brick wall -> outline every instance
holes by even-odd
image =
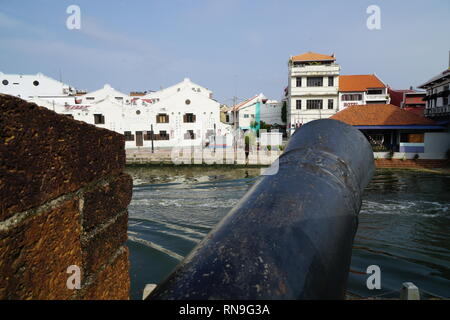
[[[430,168],[428,169],[436,168],[440,168],[449,167],[450,165],[449,160],[436,160],[424,159],[410,160],[394,159],[388,160],[390,159],[376,159],[375,164],[377,168]]]
[[[124,245],[127,238],[127,206],[131,199],[132,179],[123,172],[125,161],[124,139],[122,135],[74,120],[14,97],[0,95],[0,299],[129,299],[128,248]],[[67,273],[67,268],[72,265],[80,266],[81,274],[81,289],[68,289],[66,282],[74,273]]]

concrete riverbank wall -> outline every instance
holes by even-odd
[[[0,95],[0,299],[128,299],[130,286],[128,252],[125,242],[127,238],[127,206],[131,199],[132,183],[131,177],[123,173],[125,162],[124,137],[119,134],[74,120],[46,109],[10,96]]]
[[[142,149],[126,149],[126,160],[127,164],[150,164],[171,165],[175,164],[190,165],[252,165],[267,166],[271,164],[282,154],[282,150],[251,150],[249,155],[247,160],[243,149],[239,149],[235,152],[229,149],[225,150],[218,149],[214,152],[210,150],[205,150],[200,148],[191,150],[187,149],[181,150],[174,152],[170,150],[156,150],[152,153],[150,149],[146,148]],[[377,154],[374,154],[375,158],[375,166],[378,168],[412,168],[417,169],[424,168],[426,169],[450,167],[450,161],[446,159],[394,159],[377,158]]]

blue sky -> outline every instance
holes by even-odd
[[[174,84],[186,77],[212,90],[217,101],[229,104],[234,95],[242,99],[261,92],[273,99],[280,99],[287,82],[287,62],[289,56],[311,51],[327,54],[334,53],[341,68],[341,74],[356,74],[375,73],[386,83],[395,88],[417,86],[448,67],[450,44],[450,1],[446,0],[362,0],[330,1],[324,0],[306,1],[268,0],[250,1],[220,0],[112,1],[0,0],[0,72],[30,74],[41,72],[59,80],[61,71],[63,81],[80,89],[95,90],[107,83],[127,93],[132,90],[154,90]],[[66,29],[66,8],[74,3],[81,8],[81,30]],[[381,30],[369,30],[366,26],[367,15],[366,10],[369,5],[378,5],[381,10]]]

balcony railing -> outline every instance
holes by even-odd
[[[337,64],[332,64],[330,65],[316,65],[296,66],[290,66],[289,69],[291,73],[297,73],[314,72],[318,72],[326,74],[334,74],[339,72],[341,67]]]
[[[366,96],[366,100],[388,100],[389,96],[386,94],[367,94]]]
[[[424,114],[430,116],[446,115],[450,113],[450,106],[442,106],[440,107],[435,107],[427,109],[424,110]]]

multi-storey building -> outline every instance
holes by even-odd
[[[449,98],[450,92],[449,88],[450,84],[450,65],[449,68],[438,75],[429,80],[420,86],[418,87],[426,90],[427,94],[425,98],[426,102],[425,112],[425,116],[426,116],[435,120],[442,120],[446,121],[450,120],[450,109]]]
[[[391,104],[395,105],[405,110],[413,112],[419,115],[424,115],[424,112],[426,104],[425,98],[427,93],[424,91],[420,91],[414,90],[411,86],[410,89],[399,90],[395,90],[391,88],[388,88],[388,92],[391,99]]]
[[[287,130],[291,133],[300,125],[316,119],[327,118],[333,115],[336,111],[338,107],[338,95],[340,66],[335,61],[335,57],[311,52],[299,55],[289,58],[288,86],[287,99]]]
[[[228,115],[229,123],[233,125],[234,129],[247,130],[252,129],[256,130],[259,129],[261,118],[261,107],[268,99],[261,93],[256,95],[233,106],[228,110]]]
[[[372,74],[370,75],[343,75],[339,76],[339,106],[338,110],[342,110],[349,106],[354,105],[379,104],[390,104],[390,98],[387,91],[387,87],[376,75]]]

